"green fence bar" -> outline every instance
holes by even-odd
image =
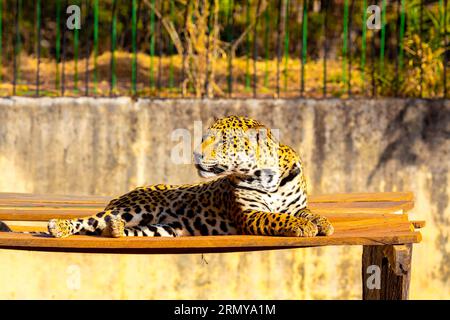
[[[371,51],[370,49],[371,55],[371,90],[372,88],[371,97],[373,98],[376,96],[377,92],[377,86],[375,74],[376,54],[375,38],[375,34],[373,33],[372,32],[371,41]]]
[[[250,50],[251,52],[250,45],[251,40],[250,37],[250,32],[248,32],[246,36],[246,60],[245,83],[245,87],[246,91],[250,90],[251,83],[250,74]],[[246,3],[246,28],[249,28],[250,24],[250,0],[247,0]]]
[[[157,83],[157,91],[159,95],[161,91],[162,82],[161,80],[162,74],[162,62],[163,48],[162,27],[162,19],[158,19],[157,28],[157,36],[156,36],[158,40],[158,62]],[[164,14],[165,4],[164,0],[161,0],[159,5],[159,9],[162,14]]]
[[[347,49],[348,43],[347,45],[348,35],[349,13],[349,9],[348,0],[344,0],[344,16],[343,33],[343,37],[342,58],[342,81],[345,87],[347,83],[347,75],[346,77],[347,69]]]
[[[85,96],[89,96],[89,68],[90,46],[90,18],[89,20],[90,14],[90,2],[89,0],[85,0],[85,13],[86,11],[85,22],[86,29],[85,36],[85,42],[86,42],[85,46],[86,50],[85,69]]]
[[[187,31],[190,19],[191,19],[190,14],[192,0],[187,0],[186,3],[184,10],[183,19],[183,28],[185,44],[183,46],[182,62],[181,69],[180,83],[182,95],[183,99],[187,93],[185,89],[186,71],[186,63],[188,47],[187,44],[188,41],[187,36]],[[228,11],[226,9],[225,11],[225,15],[226,17]],[[225,24],[227,23],[227,19],[225,19]],[[226,24],[225,27],[226,29]]]
[[[348,78],[347,85],[348,97],[351,97],[352,92],[351,88],[352,76],[352,49],[351,34],[352,28],[353,18],[354,0],[351,0],[349,15],[348,39]]]
[[[174,49],[174,45],[170,36],[168,36],[168,43],[169,63],[169,87],[171,90],[174,86],[174,68],[173,59]],[[170,0],[170,12],[169,12],[172,23],[175,23],[174,8],[174,0]]]
[[[280,95],[280,67],[282,51],[282,43],[281,45],[282,38],[282,34],[284,30],[285,8],[286,0],[279,0],[278,7],[278,17],[277,21],[278,31],[276,35],[276,53],[277,57],[276,70],[276,96],[279,97]]]
[[[0,81],[1,83],[2,79],[3,61],[2,59],[3,51],[2,41],[3,25],[3,1],[0,1]]]
[[[365,84],[365,69],[366,59],[367,37],[367,0],[363,0],[363,5],[362,9],[363,13],[362,24],[362,31],[361,58],[360,63],[361,79],[363,88],[363,92],[365,92],[366,85]]]
[[[400,0],[396,0],[396,17],[397,19],[395,25],[396,40],[397,42],[395,48],[395,55],[397,59],[395,59],[395,77],[394,84],[395,88],[394,93],[395,91],[395,96],[398,96],[399,84],[400,84],[399,73],[399,63],[398,58],[399,46],[400,39],[399,35],[399,31],[400,27],[398,23],[400,20],[400,6],[401,8]]]
[[[305,69],[307,54],[307,40],[308,30],[307,32],[308,24],[308,2],[309,1],[305,0],[303,1],[302,22],[302,47],[301,68],[301,95],[303,95],[305,88]]]
[[[253,97],[256,97],[257,91],[256,93],[257,85],[257,54],[258,56],[257,47],[257,40],[256,42],[257,37],[258,25],[260,12],[261,4],[262,0],[258,0],[257,3],[255,14],[255,18],[256,20],[254,24],[253,33],[253,40],[254,38],[253,45]]]
[[[154,89],[155,85],[154,67],[155,45],[155,14],[154,10],[150,9],[150,66],[149,70],[150,74],[149,79],[150,88]],[[151,0],[151,5],[152,3],[153,8],[156,8],[155,0]]]
[[[40,84],[40,67],[41,45],[41,0],[37,0],[36,3],[36,52],[37,56],[36,69],[36,96],[39,96]],[[1,35],[1,30],[0,33]]]
[[[132,0],[132,49],[133,53],[132,62],[132,94],[136,96],[137,88],[136,90],[137,74],[137,0]]]
[[[444,44],[444,48],[448,48],[447,33],[447,12],[448,14],[447,0],[444,0],[443,13],[443,20]],[[443,57],[443,98],[446,99],[447,97],[447,56],[444,52]]]
[[[116,69],[115,53],[117,32],[116,30],[117,18],[116,12],[117,4],[117,0],[113,0],[113,4],[111,18],[111,47],[110,52],[111,50],[110,67],[110,96],[112,96],[113,95],[117,80]]]
[[[21,15],[22,1],[20,0],[16,0],[15,24],[15,37],[14,60],[13,64],[14,63],[13,67],[14,71],[13,80],[13,95],[16,95],[16,86],[19,82],[20,76],[20,61],[16,61],[21,59],[20,58],[21,47],[20,30],[20,25]]]
[[[64,20],[62,31],[62,53],[61,57],[62,63],[61,84],[61,96],[64,96],[65,92],[65,72],[66,52],[66,42],[67,36],[66,31],[66,23]],[[67,7],[68,5],[68,0],[65,0],[64,8],[64,12]]]
[[[227,84],[228,94],[230,98],[232,96],[233,86],[233,58],[231,48],[231,44],[233,40],[233,32],[232,26],[234,22],[234,0],[230,0],[229,2],[229,6],[227,12],[227,40],[230,45],[230,48],[228,56],[228,67]]]
[[[74,46],[74,91],[77,92],[78,92],[78,68],[79,48],[79,29],[75,27],[74,32],[73,44]],[[77,1],[75,1],[76,6],[77,5],[82,5]]]
[[[423,21],[424,5],[424,1],[422,0],[420,2],[420,12],[419,25],[420,31],[419,35],[420,43],[420,98],[424,97],[423,96],[423,73],[424,75],[422,62],[423,60]]]
[[[323,51],[323,97],[327,97],[327,62],[328,42],[328,11],[329,3],[325,1],[325,10],[323,24],[324,34]]]
[[[401,0],[400,20],[399,40],[399,55],[398,59],[399,63],[399,66],[400,72],[403,68],[403,64],[404,48],[403,39],[404,41],[405,25],[405,0]]]
[[[94,94],[97,94],[98,90],[98,64],[97,60],[98,56],[98,38],[99,16],[99,4],[98,0],[94,0],[94,71],[93,75],[94,89],[93,87]]]
[[[284,74],[284,89],[285,93],[287,91],[288,75],[288,69],[289,49],[289,0],[286,0],[285,17],[284,25],[285,30],[284,41]]]
[[[265,61],[264,82],[264,87],[268,88],[269,72],[269,42],[270,22],[270,6],[271,2],[268,2],[264,13],[265,21],[264,43],[265,53]]]
[[[61,40],[60,22],[61,12],[61,0],[56,0],[56,35],[55,54],[56,64],[55,85],[55,89],[59,91],[60,83],[60,68],[59,64],[60,62]]]
[[[208,96],[209,93],[211,72],[210,49],[212,44],[211,43],[211,38],[210,36],[213,29],[214,12],[215,8],[212,7],[215,6],[215,5],[213,0],[208,0],[209,8],[207,20],[207,24],[206,45],[206,52],[205,71],[206,69],[204,88],[204,96]],[[169,41],[171,40],[170,38]]]
[[[385,47],[386,27],[386,0],[382,0],[381,19],[382,19],[381,24],[381,29],[380,50],[380,74],[381,78],[384,78],[384,69],[385,51]]]

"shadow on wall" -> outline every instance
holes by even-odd
[[[447,171],[447,167],[442,162],[443,159],[435,156],[448,154],[450,147],[450,109],[442,107],[442,103],[438,103],[432,102],[428,105],[419,104],[414,100],[409,100],[405,105],[389,123],[384,132],[384,136],[388,140],[388,144],[383,150],[380,156],[377,164],[370,174],[367,181],[367,185],[370,185],[375,174],[390,161],[398,161],[403,165],[411,165],[415,166],[419,165],[426,164],[433,168],[438,175],[446,177]]]
[[[414,100],[408,100],[405,105],[390,122],[384,132],[384,136],[388,139],[388,144],[381,153],[377,164],[370,174],[367,180],[367,185],[371,184],[375,175],[391,161],[398,162],[397,167],[410,166],[415,167],[426,166],[431,174],[431,201],[437,208],[437,212],[433,216],[433,221],[438,227],[439,232],[436,239],[436,245],[443,258],[440,264],[438,275],[446,282],[450,277],[450,248],[448,244],[450,240],[448,231],[446,227],[450,225],[450,217],[445,215],[445,211],[449,204],[449,195],[445,187],[449,185],[448,179],[450,155],[450,109],[442,107],[442,102],[430,102],[426,105],[421,104]]]

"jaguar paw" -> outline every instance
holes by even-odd
[[[70,222],[66,220],[60,219],[53,219],[48,222],[48,227],[47,225],[48,231],[49,233],[56,238],[62,238],[70,236],[72,234],[72,230]]]
[[[317,235],[318,233],[318,229],[317,225],[310,221],[306,219],[301,218],[297,218],[296,221],[293,222],[288,225],[284,233],[285,236],[300,237],[313,237]]]
[[[333,234],[334,232],[334,228],[330,221],[327,219],[323,217],[316,222],[316,223],[318,230],[318,234],[324,236],[329,236]]]
[[[109,223],[110,233],[111,237],[117,238],[122,237],[124,236],[125,224],[125,222],[121,217],[117,216],[111,216],[111,218]]]

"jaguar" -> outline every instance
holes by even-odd
[[[194,152],[193,158],[198,174],[207,180],[195,184],[177,185],[158,184],[139,187],[113,200],[100,212],[88,217],[71,219],[53,219],[48,222],[48,232],[55,237],[61,238],[76,234],[95,235],[114,237],[131,237],[135,236],[166,237],[221,235],[237,235],[289,236],[298,237],[329,236],[335,231],[328,218],[311,212],[307,205],[307,188],[302,161],[297,153],[290,147],[280,143],[271,130],[258,121],[243,116],[230,116],[217,120],[209,127],[200,144]]]

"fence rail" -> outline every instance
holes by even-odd
[[[299,97],[406,96],[432,98],[447,98],[449,69],[448,20],[448,1],[403,0],[377,1],[336,0],[330,1],[308,0],[196,0],[109,0],[45,1],[0,0],[0,95],[43,96],[105,96],[128,95],[146,97]]]

